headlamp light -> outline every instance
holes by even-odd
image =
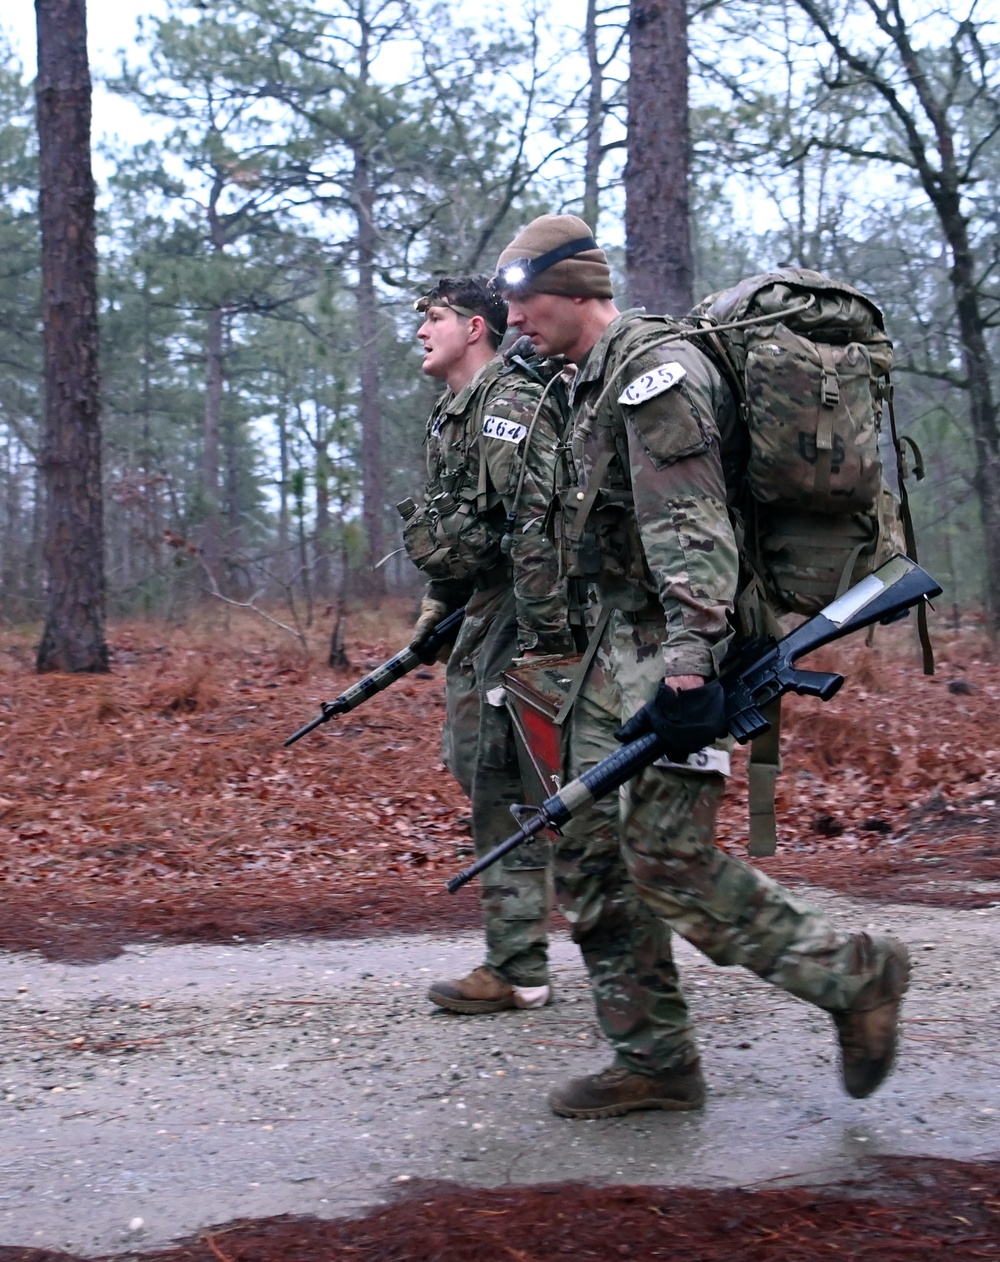
[[[525,282],[528,278],[529,273],[528,266],[529,260],[525,259],[513,262],[500,269],[497,275],[497,279],[504,288],[516,288]]]
[[[536,277],[554,265],[566,259],[585,252],[600,249],[592,236],[588,236],[565,243],[535,258],[522,258],[513,260],[499,268],[491,283],[499,291],[514,291],[527,288]]]

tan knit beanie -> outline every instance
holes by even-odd
[[[499,258],[494,282],[502,292],[514,293],[519,290],[567,296],[611,299],[613,295],[610,270],[605,253],[594,242],[591,230],[585,222],[577,216],[548,214],[536,218],[518,233]],[[510,265],[523,260],[542,260],[544,269],[536,273],[528,266],[520,276]],[[574,244],[579,247],[567,257],[558,257],[547,264],[543,257],[554,251],[569,250]]]

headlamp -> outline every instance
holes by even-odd
[[[592,236],[586,236],[563,244],[535,258],[522,258],[513,260],[499,268],[491,283],[498,291],[523,289],[529,286],[533,279],[554,265],[578,254],[600,249]]]
[[[504,287],[509,288],[516,288],[525,282],[528,278],[527,260],[519,260],[506,266],[499,271],[498,277]]]

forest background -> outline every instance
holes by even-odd
[[[623,168],[644,158],[627,140],[629,70],[641,50],[641,7],[591,1],[554,13],[536,4],[489,11],[417,0],[214,0],[209,4],[167,3],[146,21],[102,89],[128,104],[129,138],[104,139],[98,159],[104,517],[109,613],[180,618],[207,595],[266,607],[300,633],[333,604],[417,590],[392,505],[420,488],[423,427],[435,390],[420,374],[412,302],[435,275],[491,270],[498,252],[522,223],[547,210],[581,213],[609,246],[621,295],[637,284],[627,260]],[[688,5],[690,210],[695,298],[774,265],[815,267],[861,286],[883,306],[894,343],[897,423],[920,445],[927,478],[911,492],[923,560],[947,587],[952,616],[992,607],[990,501],[1000,493],[994,476],[1000,283],[996,226],[1000,168],[1000,24],[972,0],[961,8],[885,0],[699,2]],[[36,140],[31,84],[0,26],[0,617],[10,626],[34,623],[44,615],[44,508],[39,467],[44,422]]]

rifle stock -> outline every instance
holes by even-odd
[[[419,666],[433,663],[441,649],[456,636],[465,613],[463,608],[450,614],[435,626],[429,635],[416,649],[409,647],[396,654],[332,701],[322,703],[320,715],[302,727],[283,742],[287,748],[319,726],[339,715],[347,713],[387,688],[394,682]]]
[[[910,608],[940,594],[942,589],[929,574],[908,558],[899,554],[779,641],[752,641],[742,645],[720,676],[726,698],[726,731],[742,744],[766,731],[771,726],[762,712],[767,705],[788,691],[828,700],[839,690],[845,679],[839,674],[799,670],[795,662],[809,652],[879,622],[890,623],[905,615]],[[623,746],[543,802],[539,808],[515,807],[511,809],[521,826],[516,833],[446,882],[452,894],[517,846],[546,828],[556,829],[596,799],[612,791],[664,754],[661,742],[654,733]]]

